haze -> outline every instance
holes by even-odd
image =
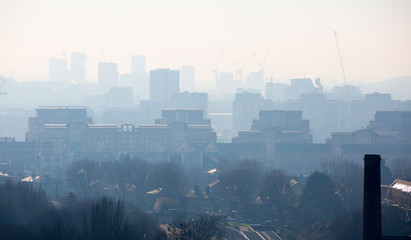
[[[223,50],[219,71],[236,71],[236,61],[241,67],[255,51],[257,53],[244,72],[258,71],[269,46],[270,50],[265,67],[265,77],[274,76],[274,79],[286,81],[290,78],[308,76],[321,77],[325,86],[343,83],[333,32],[337,32],[349,83],[382,81],[392,77],[411,75],[411,24],[411,1],[345,1],[337,3],[333,1],[229,1],[81,1],[77,0],[63,1],[1,1],[0,6],[0,75],[13,78],[19,81],[48,80],[48,61],[51,56],[62,57],[62,51],[72,43],[68,51],[84,52],[87,56],[86,77],[90,82],[97,82],[97,62],[104,60],[100,44],[104,47],[106,61],[118,62],[120,74],[130,72],[130,59],[133,54],[141,54],[147,56],[147,69],[165,68],[178,68],[182,65],[195,65],[198,87],[207,89],[214,85],[214,79],[211,71],[216,67],[221,49]]]

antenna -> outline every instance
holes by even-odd
[[[62,54],[64,59],[66,59],[66,55],[73,41],[70,41],[66,48],[63,48],[63,50]]]

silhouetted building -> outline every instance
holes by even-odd
[[[92,124],[92,119],[89,117],[87,117],[87,107],[60,107],[39,107],[35,109],[36,113],[36,117],[30,117],[28,121],[28,131],[26,137],[26,141],[37,141],[58,140],[62,139],[64,135],[59,135],[58,131],[60,124],[66,124],[74,122],[82,122],[88,124]],[[46,132],[46,128],[51,125],[55,125],[56,133],[54,137],[49,138]]]
[[[309,121],[302,118],[302,111],[280,110],[261,110],[259,113],[259,119],[253,121],[253,124],[250,131],[241,131],[238,133],[238,137],[234,137],[232,140],[233,143],[262,143],[266,145],[266,161],[272,161],[275,155],[276,148],[276,144],[280,143],[299,144],[307,144],[312,143],[312,137],[310,133],[310,128]]]
[[[411,145],[408,139],[410,138],[410,129],[411,123],[410,112],[406,111],[390,111],[386,112],[382,111],[375,114],[375,120],[370,122],[368,128],[351,132],[335,132],[332,134],[332,138],[327,140],[328,143],[332,144],[334,159],[357,159],[367,153],[378,153],[383,155],[387,165],[389,167],[394,159],[402,158],[409,159],[411,155]]]
[[[267,83],[266,82],[265,91],[265,98],[274,101],[286,101],[287,99],[287,93],[289,90],[289,86],[288,84],[278,83],[273,83],[272,81]]]
[[[253,120],[257,118],[260,110],[268,110],[273,108],[273,104],[271,100],[267,100],[262,97],[260,93],[242,92],[244,93],[236,93],[235,98],[233,102],[232,114],[233,124],[233,132],[236,133],[239,131],[250,130]]]
[[[208,119],[204,119],[202,110],[196,110],[176,109],[166,109],[161,111],[161,118],[155,120],[155,124],[169,124],[177,122],[181,122],[190,125],[210,125],[211,123],[212,122]]]
[[[264,88],[264,79],[263,77],[264,73],[263,71],[259,71],[257,72],[251,72],[247,75],[246,88],[256,89],[262,92]]]
[[[203,110],[204,116],[205,117],[207,116],[208,108],[208,93],[186,92],[181,92],[179,93],[175,93],[171,95],[171,100],[164,105],[168,108],[176,108],[190,110]]]
[[[178,93],[180,88],[179,83],[179,70],[161,69],[155,70],[150,70],[150,100],[159,101],[170,100],[173,93]]]
[[[397,141],[408,144],[411,144],[411,111],[379,111],[375,113],[374,120],[369,122],[369,125],[366,127],[369,129],[376,132],[393,132],[398,134],[398,139]]]
[[[319,78],[314,79],[308,78],[295,78],[297,79],[292,79],[290,80],[291,84],[290,83],[289,93],[287,98],[290,99],[294,100],[299,99],[301,94],[314,93],[322,93],[323,91],[323,87],[320,82]]]
[[[117,86],[117,85],[119,81],[119,75],[117,67],[117,63],[107,62],[102,62],[98,63],[98,84],[106,88],[110,87]]]

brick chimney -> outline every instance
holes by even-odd
[[[381,208],[381,185],[380,187],[381,180],[380,167],[381,159],[380,155],[370,154],[366,154],[364,157],[364,186],[363,209],[363,240],[381,240],[382,238]]]

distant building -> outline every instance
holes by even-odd
[[[181,92],[179,93],[175,93],[171,95],[171,100],[164,105],[168,108],[174,108],[192,110],[202,110],[204,114],[204,118],[207,114],[208,110],[208,93],[186,92]]]
[[[261,110],[259,113],[259,118],[253,121],[251,130],[245,131],[241,131],[238,133],[238,137],[234,137],[232,140],[233,143],[262,143],[266,145],[266,159],[272,159],[275,153],[276,144],[280,143],[301,144],[308,144],[312,143],[312,137],[310,133],[310,125],[309,121],[302,118],[302,111],[294,110],[296,111],[286,110]]]
[[[139,111],[139,109],[135,107],[130,107],[132,108],[109,108],[102,111],[102,119],[100,122],[104,124],[114,124],[118,125],[129,124],[136,125],[143,124],[143,115],[141,111]]]
[[[86,69],[85,65],[86,59],[87,59],[85,54],[84,53],[76,52],[72,52],[71,56],[70,69],[70,79],[78,83],[85,83],[86,81]]]
[[[65,59],[59,59],[55,57],[53,57],[49,59],[49,81],[54,82],[63,82],[68,80],[67,60]]]
[[[398,133],[399,141],[404,143],[411,144],[411,111],[379,111],[375,113],[374,121],[372,119],[366,128],[376,132],[393,132]]]
[[[88,123],[81,112],[64,111],[72,109],[57,108],[55,109],[37,109],[38,117],[32,119],[33,124],[29,126],[30,140],[40,142],[52,142],[49,148],[61,149],[55,153],[51,151],[43,151],[41,163],[45,166],[59,159],[63,160],[66,153],[64,146],[71,146],[70,150],[74,155],[73,159],[80,158],[86,158],[98,160],[103,160],[103,155],[110,154],[114,156],[119,156],[119,154],[128,154],[133,156],[142,157],[153,160],[169,160],[172,155],[179,152],[184,145],[200,144],[208,144],[216,141],[216,133],[211,129],[210,120],[203,118],[203,114],[201,110],[163,110],[161,119],[156,120],[156,124],[133,126],[135,125],[127,124],[120,126],[113,124],[91,124],[91,118]],[[46,121],[41,121],[48,113],[52,117]],[[63,119],[59,119],[58,115],[66,115]],[[198,166],[201,162],[197,161],[195,164]]]
[[[235,93],[237,88],[243,88],[243,82],[239,80],[234,80],[234,73],[232,72],[221,72],[219,76],[219,79],[217,79],[216,86],[216,91],[227,94],[233,94]]]
[[[350,132],[333,132],[331,138],[326,141],[332,145],[333,149],[333,159],[360,159],[359,157],[365,154],[380,154],[385,158],[388,167],[392,162],[392,160],[400,158],[410,159],[411,153],[411,111],[377,111],[375,114],[375,120],[370,121],[367,129],[363,129]]]
[[[117,86],[119,81],[119,75],[117,67],[117,63],[107,62],[101,62],[99,63],[98,64],[98,84],[103,87],[106,88]]]
[[[246,88],[257,89],[261,91],[262,92],[264,88],[264,77],[263,79],[264,74],[263,71],[260,71],[256,72],[251,72],[247,75]]]
[[[258,118],[259,110],[268,110],[273,108],[272,100],[267,100],[262,97],[260,93],[251,93],[246,91],[241,93],[236,93],[235,98],[233,102],[232,114],[233,126],[233,131],[235,135],[239,131],[250,130],[253,120]]]
[[[312,130],[313,140],[316,143],[324,143],[325,139],[329,137],[331,133],[337,129],[347,129],[345,126],[348,120],[348,116],[347,111],[344,111],[344,106],[340,101],[327,99],[326,95],[321,93],[311,93],[309,94],[300,94],[300,99],[293,101],[288,101],[283,104],[284,109],[295,110],[303,110],[303,118],[310,120],[310,126]]]
[[[181,87],[182,91],[195,91],[195,67],[193,66],[182,66],[181,71]]]
[[[390,94],[383,94],[374,92],[376,93],[366,94],[365,96],[365,100],[355,100],[350,103],[347,110],[350,121],[350,129],[353,130],[364,128],[366,127],[370,119],[372,119],[377,111],[385,111],[402,110],[406,110],[407,104],[411,107],[411,102],[407,102],[403,103],[397,100],[392,100]]]
[[[57,127],[56,130],[56,135],[49,139],[42,135],[46,132],[45,128],[50,124],[57,124],[56,126],[60,124],[66,124],[74,122],[82,122],[88,124],[92,124],[92,119],[87,116],[87,107],[62,107],[58,106],[56,107],[40,107],[36,108],[36,117],[30,117],[28,121],[28,131],[26,137],[26,141],[35,141],[56,140],[60,140],[64,138],[64,135],[59,135]]]
[[[301,94],[314,93],[322,93],[323,91],[323,87],[320,82],[319,78],[314,79],[308,78],[296,78],[290,80],[291,84],[290,85],[288,96],[287,98],[292,100],[296,100],[299,99]]]
[[[127,107],[131,107],[133,104],[133,89],[130,87],[111,87],[109,91],[105,94],[106,100],[106,105],[112,107],[122,108]]]
[[[289,90],[290,85],[281,83],[273,83],[272,81],[267,83],[266,82],[265,91],[265,98],[274,101],[286,101],[287,99],[287,93]]]
[[[132,56],[131,65],[131,74],[136,75],[134,74],[145,73],[146,71],[146,59],[144,55],[134,55]]]
[[[208,119],[204,119],[202,110],[197,110],[175,109],[164,109],[161,114],[161,118],[155,120],[155,124],[169,124],[177,122],[181,122],[190,125],[210,125],[211,121]]]
[[[340,86],[334,86],[327,95],[328,98],[331,99],[342,101],[344,101],[363,100],[364,96],[358,86],[348,85],[344,85]]]
[[[178,70],[162,69],[158,69],[156,70],[150,70],[150,100],[159,101],[167,101],[171,99],[172,94],[180,92],[179,78],[180,80],[179,72]]]

